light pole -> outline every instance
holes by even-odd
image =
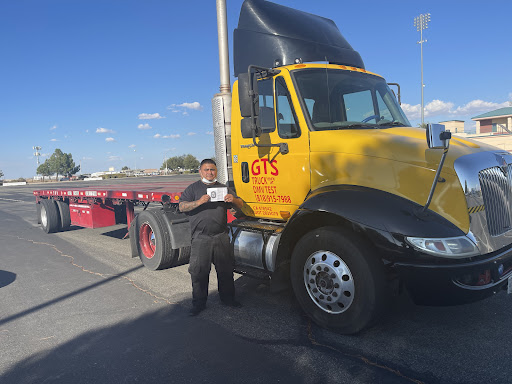
[[[39,151],[43,148],[39,146],[33,146],[34,154],[35,158],[36,156],[37,164],[38,168],[40,164],[39,158],[41,155],[41,153]]]
[[[423,71],[423,43],[427,42],[427,40],[423,40],[423,30],[428,28],[428,24],[431,17],[429,12],[425,14],[421,14],[414,18],[414,25],[420,33],[420,41],[416,43],[420,44],[421,56],[421,126],[424,127],[424,94]]]

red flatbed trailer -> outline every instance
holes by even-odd
[[[187,186],[195,180],[190,181],[162,182],[156,182],[144,184],[138,183],[118,185],[96,186],[78,188],[74,187],[54,189],[43,189],[33,191],[39,211],[41,201],[51,199],[57,203],[61,225],[60,229],[64,229],[71,224],[88,228],[97,228],[115,225],[119,220],[120,213],[126,212],[126,222],[129,228],[134,217],[134,205],[147,204],[154,202],[163,202],[161,197],[169,196],[169,200],[165,199],[170,204],[178,204],[181,194]],[[66,213],[66,203],[69,207],[69,219]]]

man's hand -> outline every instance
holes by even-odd
[[[235,197],[231,194],[226,194],[224,197],[224,201],[227,203],[233,203],[237,208],[241,208],[243,205],[244,204],[242,199],[241,198]]]
[[[207,194],[203,195],[201,198],[195,201],[191,202],[180,202],[179,205],[179,210],[182,212],[187,212],[192,210],[205,203],[209,202],[210,198],[211,197]]]
[[[207,194],[206,194],[202,196],[201,197],[198,201],[199,205],[201,205],[210,201],[210,196]]]

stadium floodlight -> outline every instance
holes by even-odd
[[[38,168],[40,164],[39,156],[40,158],[41,154],[39,151],[43,148],[39,146],[33,146],[34,154],[35,158],[36,156],[37,164]]]
[[[420,44],[421,58],[421,122],[422,128],[424,125],[424,94],[423,71],[423,43],[428,41],[423,39],[423,30],[428,28],[428,24],[431,19],[430,13],[425,14],[421,14],[414,18],[414,25],[420,33],[420,40],[416,43]]]

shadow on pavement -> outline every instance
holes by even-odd
[[[45,302],[31,308],[4,318],[0,318],[0,326],[25,316],[29,315],[36,312],[77,295],[79,295],[95,288],[106,284],[111,281],[119,279],[128,274],[142,268],[144,266],[140,265],[130,269],[118,274],[113,275],[98,282],[90,285],[86,287],[82,288]],[[0,287],[2,286],[0,283]]]
[[[16,280],[16,274],[14,273],[2,270],[0,270],[0,288],[4,287],[10,284]]]
[[[287,357],[270,349],[236,336],[226,327],[220,326],[209,320],[205,314],[191,319],[186,310],[187,304],[168,307],[148,314],[131,321],[122,322],[110,327],[90,331],[47,352],[36,354],[20,362],[0,376],[0,382],[4,384],[53,382],[64,383],[130,383],[134,382],[153,383],[299,383],[304,381],[294,356]],[[305,369],[314,362],[305,362]],[[318,377],[320,383],[323,377]]]

